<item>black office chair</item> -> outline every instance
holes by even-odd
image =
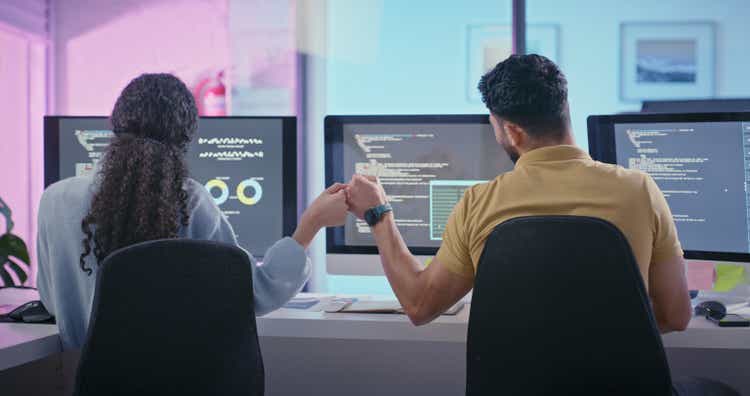
[[[257,333],[253,301],[251,264],[246,253],[237,247],[208,241],[171,239],[140,243],[114,252],[104,260],[99,271],[87,339],[83,347],[78,367],[74,395],[146,395],[262,395],[264,390],[264,371]]]
[[[671,395],[672,383],[667,360],[642,279],[628,242],[617,228],[604,220],[587,217],[565,216],[542,216],[511,219],[497,226],[488,238],[478,266],[471,307],[467,345],[467,395]]]

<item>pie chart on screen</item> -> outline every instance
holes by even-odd
[[[236,190],[237,198],[240,202],[246,205],[251,206],[257,204],[261,200],[263,191],[261,186],[259,182],[255,179],[246,179],[239,183]]]
[[[214,200],[217,205],[222,205],[228,199],[229,195],[229,189],[227,185],[223,180],[215,179],[210,179],[205,185],[205,187]],[[219,190],[219,195],[217,196],[214,190]]]

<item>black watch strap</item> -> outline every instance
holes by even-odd
[[[383,217],[387,213],[393,211],[392,207],[389,203],[385,203],[374,207],[367,210],[364,215],[364,219],[368,225],[372,227],[378,223]]]

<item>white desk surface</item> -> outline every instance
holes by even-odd
[[[466,305],[455,317],[445,315],[426,325],[417,327],[412,325],[405,315],[393,314],[364,314],[313,312],[308,310],[290,309],[280,309],[257,319],[259,336],[375,340],[430,341],[466,343],[470,305]],[[664,347],[671,348],[745,349],[750,349],[750,327],[729,327],[721,328],[701,317],[694,317],[685,331],[662,335]],[[299,296],[323,296],[318,294],[303,294]]]
[[[328,313],[317,311],[294,309],[281,309],[256,319],[260,337],[275,337],[401,341],[465,343],[468,329],[469,306],[465,306],[456,316],[442,316],[427,325],[414,327],[405,315],[389,314]],[[26,363],[62,351],[57,326],[8,323],[0,323],[0,370]],[[668,348],[745,349],[750,349],[750,328],[720,328],[703,318],[693,318],[687,331],[663,335],[664,346]],[[36,298],[25,291],[13,295],[4,289],[0,295],[0,304],[19,303]],[[301,294],[301,296],[323,296],[316,294]]]
[[[436,341],[443,342],[466,342],[469,306],[465,305],[457,315],[443,315],[427,325],[415,327],[404,314],[327,313],[320,311],[311,311],[314,307],[309,310],[283,308],[258,318],[257,323],[259,336],[311,338],[324,338],[362,340]],[[300,297],[324,297],[326,295],[301,293]],[[380,299],[376,296],[357,296],[360,300]]]
[[[46,357],[62,351],[60,338],[59,338],[57,326],[51,325],[36,325],[13,323],[0,323],[0,371]]]
[[[39,359],[61,351],[61,344],[58,334],[58,329],[56,325],[42,324],[0,323],[0,371]],[[37,292],[33,290],[13,289],[0,290],[0,304],[20,305],[26,302],[39,299]]]

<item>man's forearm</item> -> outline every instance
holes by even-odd
[[[422,269],[418,261],[409,251],[401,236],[392,213],[387,213],[380,222],[373,227],[372,232],[378,248],[386,276],[400,303],[406,308],[420,304],[422,288],[420,284],[420,276]]]
[[[659,318],[655,318],[657,327],[661,335],[662,334],[666,334],[672,332],[678,331],[682,331],[685,329],[683,328],[676,328],[670,323],[665,320],[663,320]]]
[[[652,304],[655,320],[661,334],[664,334],[675,331],[684,331],[687,327],[691,317],[692,308],[688,309],[685,313],[685,309],[679,310],[669,311],[661,309],[662,307]]]

